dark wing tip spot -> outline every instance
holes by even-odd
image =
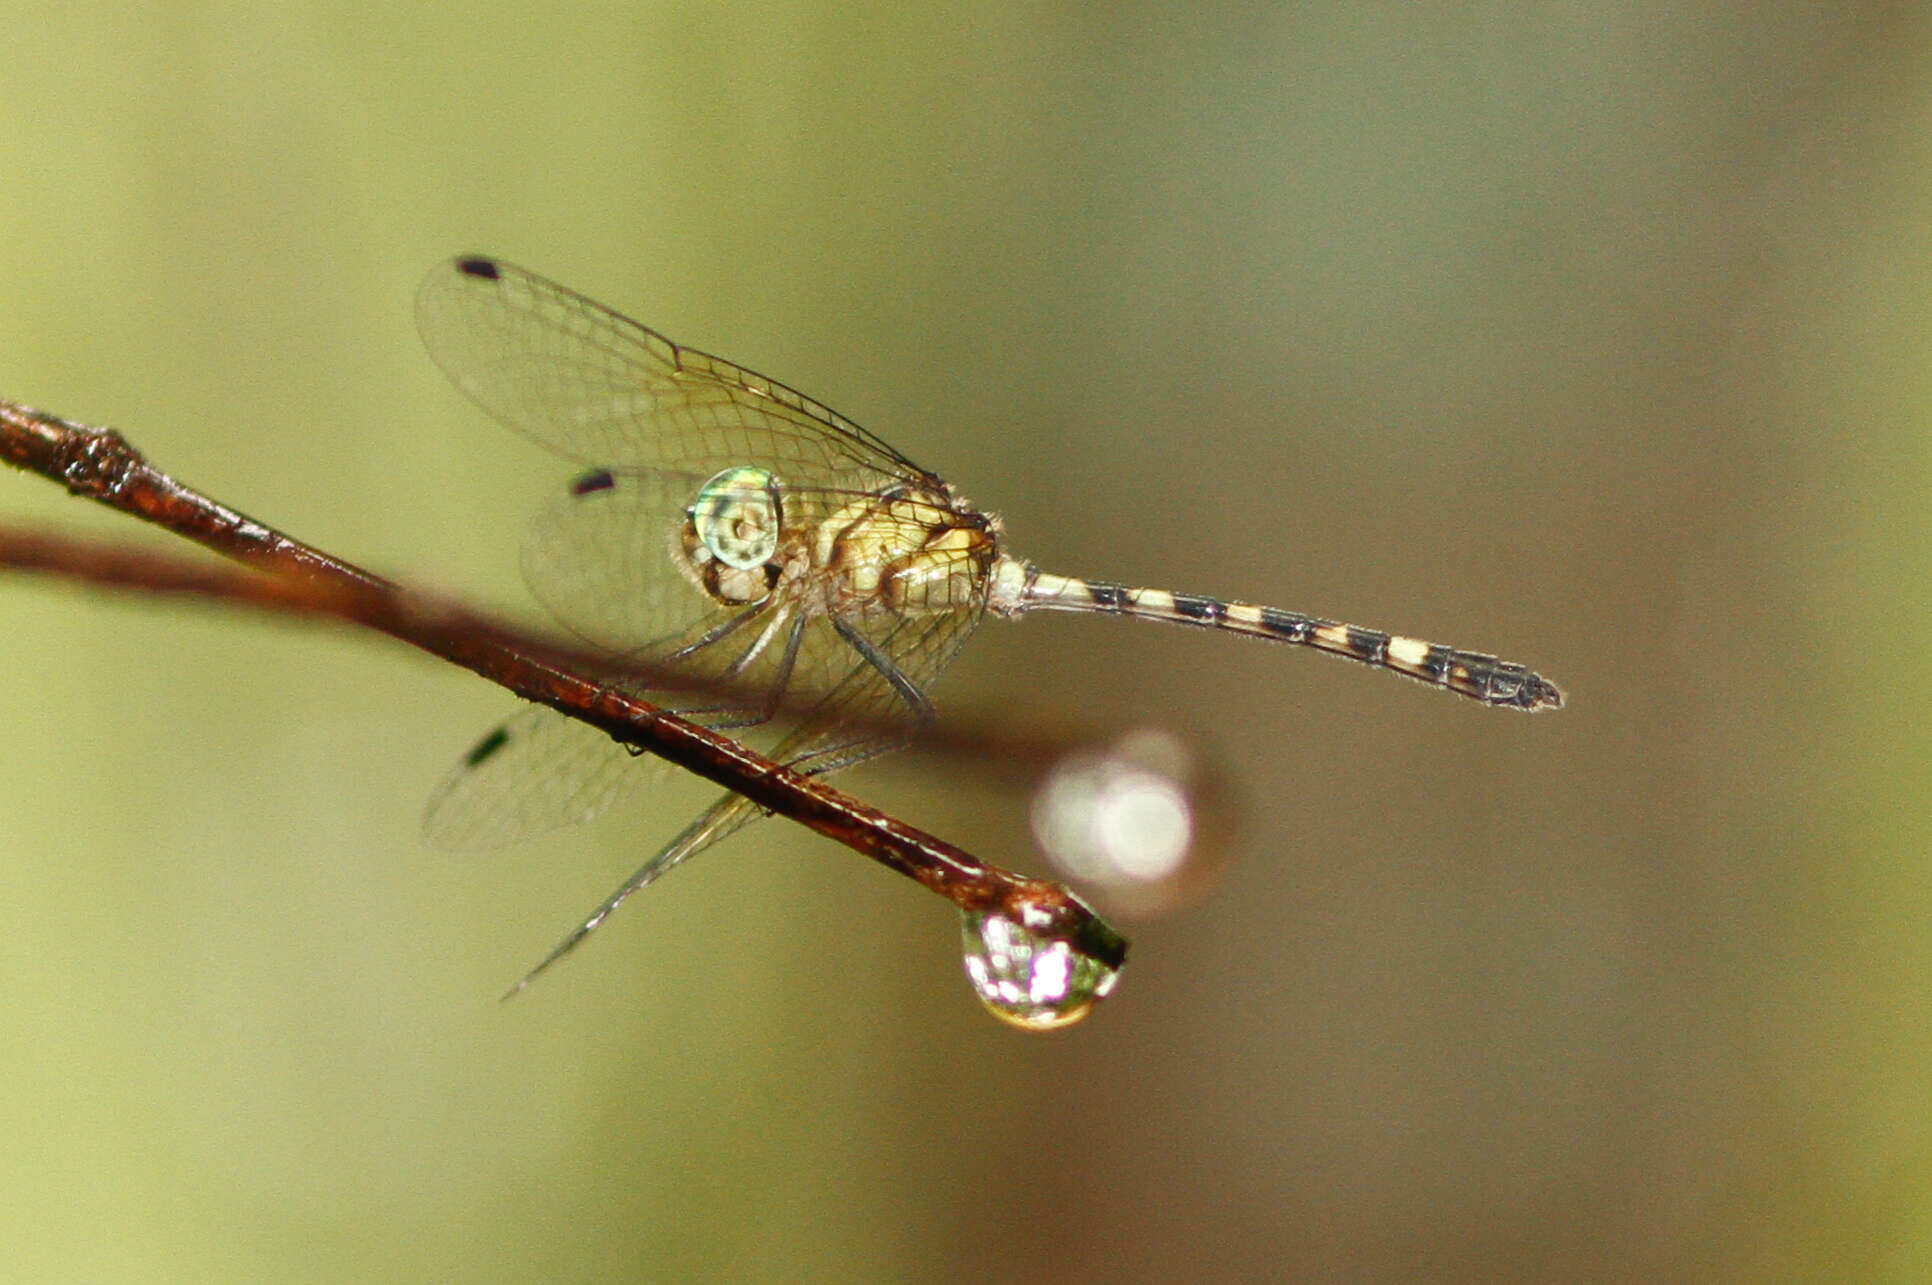
[[[502,749],[509,742],[510,734],[506,727],[498,727],[483,737],[467,753],[464,761],[466,767],[475,768]]]
[[[576,479],[571,485],[570,492],[574,497],[582,497],[598,492],[614,488],[615,482],[614,475],[610,471],[601,469],[589,472]]]
[[[500,278],[499,266],[492,260],[481,257],[471,256],[460,258],[456,261],[457,269],[466,275],[488,280],[496,280]]]

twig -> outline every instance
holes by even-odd
[[[1024,921],[1037,939],[1065,941],[1085,955],[1116,969],[1124,960],[1127,941],[1061,885],[1008,872],[727,738],[608,685],[566,663],[566,650],[539,643],[466,610],[406,592],[398,586],[212,501],[155,469],[117,432],[76,423],[0,398],[0,459],[59,482],[72,492],[165,528],[256,569],[237,577],[93,544],[76,544],[30,533],[0,532],[0,564],[120,585],[224,598],[336,617],[376,629],[466,668],[522,696],[597,727],[624,744],[658,755],[907,875],[966,910]]]

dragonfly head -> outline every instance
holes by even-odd
[[[682,543],[686,563],[708,595],[727,604],[753,604],[767,598],[776,582],[779,570],[774,560],[781,533],[782,510],[778,483],[770,471],[754,466],[738,466],[721,471],[703,484],[686,512]]]

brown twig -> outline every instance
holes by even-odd
[[[173,531],[255,569],[243,574],[185,567],[171,560],[29,533],[0,532],[0,565],[65,574],[102,583],[222,598],[340,618],[376,629],[466,668],[520,695],[597,727],[621,742],[669,760],[913,878],[964,909],[1024,919],[1038,938],[1059,938],[1112,968],[1124,961],[1126,940],[1061,885],[1008,872],[706,728],[691,723],[571,667],[569,651],[530,639],[466,610],[417,595],[210,500],[155,469],[116,431],[82,425],[0,398],[0,459],[59,482],[72,492]]]

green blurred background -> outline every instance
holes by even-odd
[[[601,824],[483,857],[425,848],[421,801],[509,697],[404,648],[347,632],[19,582],[1,585],[0,1278],[30,1280],[1917,1280],[1932,1274],[1932,645],[1932,78],[1925,6],[1203,6],[411,5],[11,7],[0,135],[0,393],[126,430],[164,469],[371,568],[506,607],[523,602],[514,555],[524,520],[570,471],[464,405],[419,350],[410,297],[424,271],[456,250],[495,252],[828,400],[1006,515],[1016,548],[1054,569],[1250,598],[1502,652],[1565,683],[1572,708],[1525,719],[1300,653],[1192,632],[1062,616],[986,626],[938,692],[943,712],[1062,732],[1148,719],[1190,730],[1229,769],[1244,829],[1219,893],[1142,925],[1118,994],[1086,1025],[1034,1038],[989,1021],[964,986],[949,908],[825,841],[774,821],[677,872],[516,1004],[494,997],[713,791],[696,783]],[[1018,794],[942,760],[905,758],[845,784],[992,858],[1031,865]],[[4,475],[0,516],[175,546],[27,476]]]

